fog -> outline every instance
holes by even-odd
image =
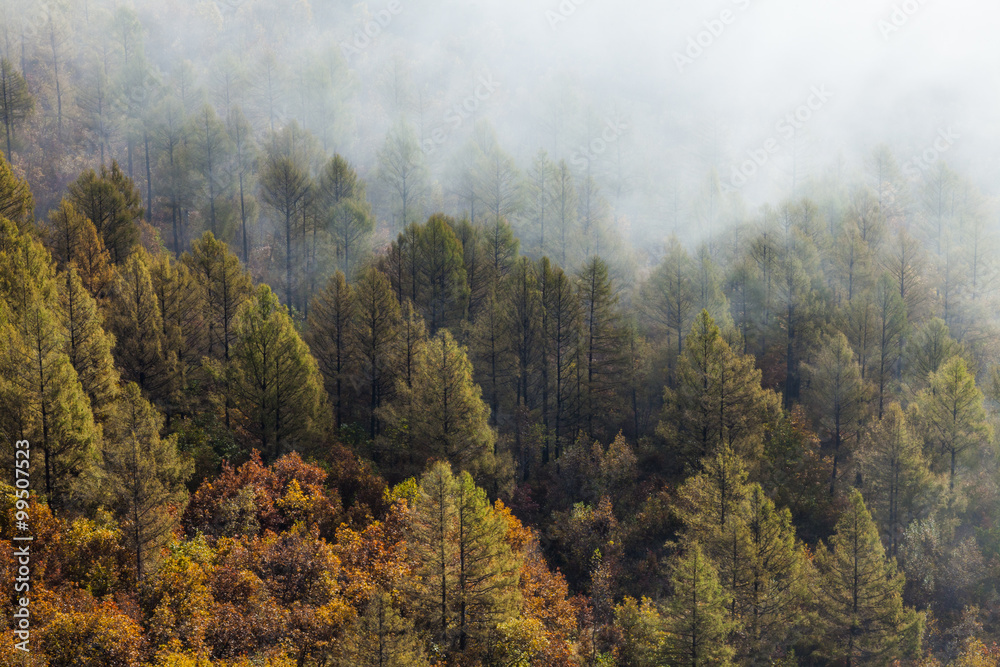
[[[492,1],[424,0],[277,2],[252,0],[110,3],[84,2],[6,4],[4,54],[16,61],[23,31],[45,33],[49,14],[61,14],[69,35],[86,35],[65,46],[80,72],[115,50],[129,50],[108,26],[121,8],[133,8],[141,24],[141,45],[159,88],[177,89],[182,63],[190,63],[191,86],[225,114],[224,72],[237,67],[246,77],[241,105],[261,131],[296,120],[318,137],[325,151],[343,153],[369,182],[380,220],[387,217],[376,182],[377,153],[392,125],[399,120],[414,126],[435,181],[425,208],[465,213],[451,194],[461,152],[483,120],[495,129],[500,145],[524,172],[539,149],[567,162],[578,177],[591,174],[625,235],[637,247],[655,247],[671,232],[693,242],[733,221],[714,213],[709,221],[695,212],[716,174],[731,218],[751,215],[761,205],[865,182],[865,160],[878,144],[887,144],[914,188],[940,159],[992,195],[999,175],[998,48],[992,34],[1000,9],[988,2],[913,0],[724,0],[712,2],[577,0],[526,0]],[[263,109],[261,64],[272,58],[281,87],[272,109]],[[325,71],[331,83],[315,106],[309,101],[310,79]]]

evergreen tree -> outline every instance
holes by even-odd
[[[494,431],[489,425],[489,410],[482,400],[480,388],[473,382],[472,367],[464,351],[447,330],[442,330],[419,349],[415,358],[412,387],[398,382],[397,396],[385,412],[385,417],[398,433],[406,431],[412,445],[417,465],[432,457],[446,461],[460,469],[486,473],[491,470],[495,437]]]
[[[26,180],[18,177],[8,160],[0,156],[0,216],[11,220],[23,231],[26,224],[33,219],[34,200],[31,191]]]
[[[248,273],[244,270],[235,254],[230,251],[228,246],[214,237],[211,232],[206,232],[202,237],[194,242],[190,253],[183,256],[183,262],[190,270],[201,291],[201,316],[207,327],[207,352],[209,356],[226,362],[230,360],[232,347],[235,339],[233,324],[238,310],[252,292],[252,282]]]
[[[883,417],[876,422],[863,439],[860,451],[861,472],[869,507],[880,526],[883,538],[890,557],[896,557],[903,532],[912,521],[923,518],[930,507],[935,487],[921,449],[921,444],[915,435],[900,405],[894,402],[888,406]]]
[[[948,472],[949,490],[954,492],[960,458],[983,452],[992,438],[992,430],[987,421],[983,402],[984,398],[963,357],[955,356],[941,364],[940,368],[929,375],[929,387],[918,394],[916,401],[919,411],[919,421],[929,457],[935,461],[937,469]]]
[[[486,638],[486,633],[499,622],[512,617],[516,611],[518,559],[506,542],[507,524],[503,516],[491,506],[484,491],[476,486],[467,471],[456,477],[446,462],[436,462],[421,478],[410,516],[413,539],[410,547],[417,562],[420,579],[424,584],[417,597],[417,606],[423,627],[450,651],[463,651]]]
[[[314,298],[310,309],[308,333],[306,339],[323,375],[326,390],[333,403],[335,428],[343,425],[349,405],[349,398],[353,383],[357,375],[357,352],[354,346],[357,309],[352,289],[341,271],[337,271],[329,280],[326,287]]]
[[[855,490],[850,495],[849,504],[839,519],[829,547],[821,544],[814,555],[819,581],[817,606],[820,613],[820,628],[825,641],[823,650],[831,660],[845,661],[847,665],[868,664],[888,664],[892,661],[918,654],[922,632],[922,616],[903,606],[902,593],[905,578],[896,569],[894,559],[887,559],[875,525],[859,491]]]
[[[678,367],[677,390],[665,389],[665,418],[658,427],[659,434],[675,442],[684,456],[695,459],[710,455],[722,445],[727,445],[745,457],[756,457],[759,453],[767,428],[777,420],[780,411],[777,395],[761,387],[761,372],[756,368],[754,358],[733,352],[708,312],[704,309],[696,320],[686,341]]]
[[[366,200],[364,183],[359,179],[355,171],[344,158],[337,154],[329,161],[319,179],[319,193],[326,211],[327,227],[333,241],[339,268],[348,276],[353,276],[365,249],[368,236],[374,231],[375,219]]]
[[[904,377],[911,391],[915,394],[927,386],[930,375],[935,372],[947,361],[957,355],[965,356],[965,349],[950,334],[947,324],[941,318],[931,318],[918,329],[907,343],[904,361],[905,372]]]
[[[91,169],[84,172],[69,187],[69,201],[93,223],[116,264],[124,263],[139,240],[138,223],[143,214],[141,194],[132,181],[121,169],[116,162],[112,162],[111,169],[103,165],[99,174]]]
[[[399,302],[395,299],[389,281],[383,273],[371,266],[362,275],[354,287],[354,297],[356,304],[356,325],[353,329],[353,344],[359,356],[360,366],[359,378],[361,389],[368,398],[367,409],[370,437],[374,438],[380,431],[379,409],[391,394],[394,384],[399,376],[397,372],[399,332],[403,324]]]
[[[462,248],[453,230],[454,221],[438,213],[430,218],[419,235],[419,267],[420,285],[417,302],[432,335],[443,327],[453,327],[462,320],[468,299],[468,289],[463,261]]]
[[[134,382],[149,396],[161,401],[169,391],[170,372],[163,347],[164,328],[162,316],[149,271],[150,258],[144,250],[138,249],[122,265],[111,293],[108,320],[108,328],[115,337],[114,356],[125,381]]]
[[[115,339],[102,328],[104,320],[93,297],[86,291],[75,267],[71,265],[64,273],[65,279],[60,281],[60,299],[63,331],[65,340],[65,351],[76,372],[82,387],[89,399],[95,418],[101,421],[107,418],[110,409],[119,392],[119,374],[112,355]]]
[[[544,372],[548,376],[545,385],[551,392],[551,420],[546,424],[547,430],[552,430],[555,458],[559,458],[564,444],[575,442],[579,423],[572,418],[575,412],[573,385],[572,381],[579,362],[581,323],[580,305],[568,276],[558,267],[543,259],[541,284],[544,318],[544,347],[548,361]],[[549,414],[547,393],[543,398],[543,410],[545,415]]]
[[[877,389],[878,405],[878,419],[882,418],[885,408],[887,395],[897,374],[903,341],[908,324],[905,303],[888,276],[883,276],[876,285],[874,297],[875,331],[875,347],[872,372],[870,376]]]
[[[127,545],[133,556],[138,578],[142,580],[157,558],[160,548],[170,540],[176,521],[187,495],[184,484],[191,472],[191,465],[179,455],[174,437],[160,438],[163,419],[153,406],[142,397],[140,387],[130,382],[124,387],[107,424],[103,446],[94,475],[92,499],[106,504],[112,509],[123,526]]]
[[[324,422],[323,405],[325,400],[320,373],[305,344],[296,331],[286,308],[280,304],[268,286],[262,284],[239,309],[234,325],[236,339],[233,348],[230,379],[236,409],[238,430],[247,446],[257,447],[269,461],[291,451],[309,451],[317,445],[323,434]]]
[[[8,59],[5,57],[0,60],[0,119],[4,124],[6,136],[6,158],[9,163],[12,158],[12,144],[15,138],[16,125],[23,121],[34,109],[34,99],[31,95],[25,78],[22,73],[17,71]]]
[[[271,154],[261,170],[260,181],[263,201],[274,210],[282,220],[281,227],[284,233],[285,249],[285,303],[290,308],[294,307],[293,294],[296,288],[293,278],[292,266],[296,261],[293,254],[293,235],[298,236],[298,231],[296,227],[297,216],[310,189],[310,178],[304,167],[291,156]]]
[[[672,576],[673,594],[668,603],[665,615],[667,632],[663,657],[667,664],[693,666],[728,665],[733,649],[725,642],[731,626],[728,620],[727,602],[714,567],[696,542],[685,545],[684,551],[675,558]]]
[[[830,490],[831,496],[834,491],[840,467],[845,457],[842,446],[857,436],[860,431],[868,393],[861,377],[860,369],[847,339],[841,332],[827,340],[813,364],[807,365],[806,370],[810,378],[807,399],[821,429],[820,433],[832,442],[834,453]]]
[[[584,392],[586,427],[590,438],[598,438],[600,420],[613,424],[616,414],[614,409],[616,392],[620,388],[623,363],[621,348],[625,333],[621,323],[618,302],[606,263],[598,257],[593,257],[585,264],[577,277],[577,288],[580,300],[583,355],[582,361],[585,380]]]
[[[76,209],[72,203],[65,199],[60,202],[59,208],[49,213],[49,233],[46,238],[46,244],[59,268],[65,270],[73,266],[89,293],[96,298],[104,297],[114,277],[110,257],[92,222]]]
[[[385,592],[377,592],[349,629],[345,638],[340,663],[344,667],[423,667],[429,664],[411,620],[401,615],[390,594]]]
[[[508,406],[514,359],[510,345],[511,340],[508,334],[513,316],[508,307],[506,285],[499,285],[491,288],[483,302],[476,319],[473,323],[469,337],[472,350],[474,378],[480,386],[485,388],[485,396],[490,408],[490,423],[495,426],[500,422],[502,413],[506,416]]]

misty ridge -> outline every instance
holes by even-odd
[[[999,5],[969,0],[0,0],[0,665],[151,667],[550,667],[1000,665],[1000,115]]]

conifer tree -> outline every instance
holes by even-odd
[[[472,349],[474,378],[481,387],[485,388],[485,398],[490,408],[490,423],[496,426],[501,419],[502,412],[505,417],[509,406],[509,386],[511,382],[514,363],[514,356],[510,347],[511,340],[508,334],[511,325],[512,315],[508,307],[506,285],[499,285],[491,288],[481,305],[476,319],[473,323],[469,337]]]
[[[419,235],[419,267],[420,285],[417,302],[432,335],[443,327],[453,327],[462,320],[468,299],[468,289],[463,261],[462,248],[453,230],[454,221],[438,213],[429,219]]]
[[[101,421],[107,418],[109,409],[118,395],[119,374],[112,355],[115,338],[103,329],[104,318],[98,309],[97,304],[85,288],[75,266],[71,265],[65,272],[65,279],[59,279],[62,327],[65,339],[65,350],[89,399],[95,418]]]
[[[355,340],[354,330],[357,307],[352,290],[341,270],[336,272],[329,280],[325,288],[314,297],[309,316],[309,326],[306,339],[323,375],[326,391],[333,402],[335,427],[340,428],[347,414],[349,397],[353,382],[357,376],[357,353],[354,346]]]
[[[26,179],[19,178],[11,166],[8,160],[0,155],[0,216],[11,220],[23,231],[26,224],[33,219],[34,200]]]
[[[818,575],[820,626],[825,641],[824,651],[830,659],[845,661],[847,665],[874,664],[886,663],[917,654],[920,644],[922,616],[903,606],[902,591],[905,577],[897,571],[894,559],[887,559],[875,525],[859,491],[855,490],[850,495],[849,504],[839,519],[829,547],[822,544],[816,551],[815,559]]]
[[[505,540],[508,526],[506,520],[490,504],[484,491],[477,487],[466,471],[455,477],[447,463],[438,461],[422,477],[410,514],[410,523],[413,536],[411,547],[423,585],[417,596],[417,606],[423,627],[448,649],[463,651],[486,638],[486,632],[500,622],[516,614],[517,578],[520,562]]]
[[[385,412],[385,416],[398,432],[406,430],[410,439],[418,465],[430,457],[446,461],[460,470],[487,472],[491,470],[495,437],[493,430],[489,425],[489,409],[481,399],[481,389],[473,382],[472,367],[464,351],[445,328],[419,349],[415,360],[412,387],[398,382],[397,396]]]
[[[810,379],[807,399],[821,429],[820,433],[833,443],[834,453],[830,490],[831,496],[834,491],[840,467],[846,457],[843,448],[845,442],[849,442],[859,434],[867,397],[867,390],[861,378],[860,369],[847,339],[841,332],[826,340],[814,363],[805,367]]]
[[[293,278],[293,265],[296,261],[293,254],[293,237],[298,235],[296,224],[299,212],[310,189],[310,179],[308,173],[292,156],[270,155],[261,171],[260,180],[263,201],[274,210],[280,218],[284,237],[285,270],[285,301],[287,306],[294,307],[293,294],[296,288]]]
[[[359,378],[361,390],[367,397],[367,413],[369,425],[369,436],[373,438],[380,432],[379,410],[391,392],[398,376],[399,333],[402,322],[399,302],[395,299],[389,281],[383,273],[374,267],[370,267],[362,275],[354,287],[354,297],[356,304],[356,325],[353,329],[353,344],[359,356],[360,367]]]
[[[233,391],[239,431],[248,447],[257,447],[269,461],[291,451],[309,451],[317,445],[323,434],[325,418],[323,407],[325,400],[320,373],[306,346],[295,329],[288,312],[267,285],[261,285],[239,309],[234,325],[236,339],[233,347],[230,382]]]
[[[544,319],[544,348],[547,353],[548,365],[546,386],[551,390],[551,420],[546,427],[552,431],[555,458],[559,458],[564,444],[575,441],[579,424],[571,418],[575,412],[572,380],[579,362],[581,327],[580,305],[568,276],[559,268],[543,260],[543,269],[541,278]],[[543,396],[543,403],[548,403]],[[548,415],[548,407],[544,411]]]
[[[657,428],[660,434],[676,442],[683,456],[695,459],[710,455],[724,443],[743,456],[754,456],[759,452],[766,429],[777,420],[780,411],[777,395],[761,387],[761,372],[756,368],[753,356],[736,354],[724,339],[718,327],[707,311],[703,310],[697,318],[685,343],[683,354],[678,365],[676,390],[665,389],[664,419]]]
[[[160,438],[163,418],[150,403],[143,398],[137,384],[129,383],[124,387],[108,421],[91,491],[93,500],[107,504],[112,509],[123,526],[127,544],[133,556],[138,578],[142,579],[156,559],[160,548],[171,538],[176,519],[187,496],[184,483],[191,474],[190,464],[178,454],[174,437]]]
[[[947,472],[950,491],[954,492],[960,459],[970,454],[981,453],[992,439],[992,430],[988,424],[983,403],[984,398],[963,357],[955,356],[941,364],[940,368],[929,375],[929,387],[918,394],[916,401],[919,408],[919,420],[929,456],[935,461],[937,470]]]
[[[141,194],[132,181],[121,169],[115,161],[109,168],[103,165],[99,174],[92,169],[84,172],[69,187],[69,199],[77,209],[92,221],[115,263],[124,263],[139,240],[138,223],[143,214]]]
[[[615,394],[620,386],[624,360],[620,349],[625,336],[618,309],[618,302],[606,263],[598,257],[592,257],[581,269],[577,279],[577,288],[580,300],[582,326],[583,364],[585,382],[584,391],[586,426],[590,438],[598,437],[599,420],[610,421],[614,419]]]
[[[665,611],[666,629],[664,659],[666,664],[692,666],[727,665],[733,651],[726,641],[731,626],[728,620],[727,602],[714,567],[697,543],[693,542],[685,545],[684,551],[675,558],[672,572],[673,592]]]
[[[390,594],[385,592],[377,592],[346,633],[340,664],[346,667],[423,667],[429,664],[411,620],[401,615]]]
[[[887,401],[887,395],[897,374],[903,340],[908,326],[905,302],[896,290],[890,277],[884,275],[877,283],[874,294],[875,334],[874,356],[871,377],[877,389],[878,407],[877,418],[882,419]]]
[[[31,95],[26,80],[22,73],[17,71],[12,63],[5,57],[0,59],[0,118],[3,122],[6,136],[6,149],[5,154],[8,163],[12,158],[12,144],[16,136],[16,125],[23,121],[34,109],[34,99]]]
[[[541,295],[537,287],[536,266],[527,258],[519,258],[508,277],[508,291],[511,315],[510,322],[510,336],[516,365],[515,370],[516,401],[518,405],[529,409],[533,407],[541,338]]]
[[[114,356],[125,381],[134,382],[149,396],[156,400],[163,400],[169,391],[170,373],[164,349],[164,333],[163,318],[153,286],[149,267],[151,260],[144,250],[138,249],[120,267],[116,281],[111,292],[108,321],[108,328],[115,337]]]
[[[861,444],[860,459],[863,484],[873,516],[878,521],[889,557],[896,557],[903,532],[912,521],[922,518],[925,512],[930,509],[935,485],[922,452],[920,443],[899,403],[894,402],[888,405],[884,414],[865,435]]]
[[[192,243],[191,252],[183,255],[183,262],[190,270],[201,291],[203,301],[200,305],[202,312],[201,316],[207,327],[207,354],[228,363],[231,356],[231,349],[234,342],[233,322],[240,307],[251,294],[253,285],[249,275],[225,243],[215,238],[210,232],[206,232],[201,238]]]

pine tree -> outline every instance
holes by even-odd
[[[950,334],[947,324],[941,318],[931,318],[913,334],[907,343],[904,359],[905,380],[914,395],[927,386],[930,375],[935,372],[947,361],[957,355],[965,356],[965,350]]]
[[[335,427],[340,428],[347,414],[351,386],[357,375],[357,351],[354,345],[355,341],[354,329],[356,325],[357,307],[352,290],[341,270],[336,272],[329,280],[326,287],[314,298],[310,310],[308,331],[306,339],[323,375],[327,393],[333,402]]]
[[[60,203],[59,208],[49,213],[49,233],[46,238],[46,244],[59,268],[65,270],[72,266],[77,272],[88,292],[96,298],[103,298],[114,279],[110,257],[92,222],[87,218],[68,200],[64,199]]]
[[[226,172],[223,166],[228,163],[235,148],[227,132],[226,126],[220,119],[211,105],[206,104],[190,120],[191,128],[189,133],[192,163],[204,183],[206,197],[208,206],[207,213],[208,230],[214,237],[231,238],[221,220],[220,212],[217,207],[217,200],[231,184],[226,182]]]
[[[149,269],[152,287],[160,307],[162,322],[162,346],[168,377],[160,406],[165,413],[169,425],[175,413],[183,414],[189,412],[191,399],[188,389],[198,380],[197,373],[200,368],[207,350],[208,334],[202,307],[205,296],[202,286],[198,284],[187,265],[182,262],[175,261],[169,253],[161,252],[151,260]]]
[[[424,586],[416,599],[422,626],[451,651],[464,651],[485,639],[487,631],[516,613],[517,584],[520,561],[505,540],[508,526],[504,517],[491,506],[484,491],[477,487],[467,472],[454,476],[448,463],[436,462],[421,478],[418,492],[410,512],[410,523],[413,536],[411,547]]]
[[[507,416],[514,359],[510,345],[511,341],[508,334],[511,324],[512,314],[509,310],[507,300],[506,285],[498,285],[490,289],[480,308],[476,319],[473,323],[470,334],[471,353],[474,361],[473,368],[475,379],[480,386],[485,388],[485,396],[490,408],[490,424],[496,426],[503,417]]]
[[[536,267],[528,258],[519,258],[508,277],[508,298],[510,305],[510,337],[516,364],[515,375],[516,383],[516,401],[518,405],[529,409],[533,408],[539,351],[539,344],[542,338],[541,325],[541,296],[537,286]]]
[[[676,360],[682,353],[684,339],[692,324],[696,314],[695,307],[696,296],[692,279],[693,262],[675,235],[667,242],[665,257],[641,288],[641,300],[644,319],[653,334],[663,339],[673,368]],[[672,381],[675,374],[668,371],[668,376]]]
[[[153,406],[143,398],[137,384],[129,383],[124,387],[108,421],[103,445],[93,480],[93,499],[105,503],[113,510],[125,529],[126,541],[135,561],[137,576],[141,580],[157,558],[159,549],[169,541],[182,505],[188,497],[184,485],[191,472],[191,465],[179,455],[174,437],[160,438],[163,419]]]
[[[362,391],[368,396],[367,413],[369,425],[369,436],[373,438],[380,433],[379,410],[392,391],[398,375],[395,371],[398,358],[399,331],[403,323],[399,303],[394,296],[389,281],[383,273],[371,266],[362,275],[354,287],[354,296],[356,304],[356,325],[353,329],[353,344],[359,356],[360,366],[359,378]]]
[[[573,385],[572,379],[580,362],[579,356],[581,332],[580,305],[569,278],[562,270],[543,259],[541,285],[544,314],[543,332],[548,361],[544,373],[548,376],[545,385],[551,392],[551,420],[544,425],[552,432],[555,458],[559,458],[564,444],[575,442],[579,425],[573,418],[575,411]],[[543,398],[543,412],[548,415],[548,393]]]
[[[348,276],[353,276],[365,249],[368,236],[374,231],[375,218],[366,200],[364,183],[358,177],[356,172],[345,159],[338,154],[328,162],[319,180],[319,193],[326,211],[327,228],[332,238],[336,252],[339,268]]]
[[[34,100],[30,93],[25,77],[15,69],[12,63],[5,57],[0,60],[0,119],[4,124],[6,136],[6,158],[9,163],[12,158],[12,143],[15,138],[15,127],[34,111]]]
[[[468,292],[461,245],[453,231],[454,221],[440,214],[431,217],[424,226],[418,238],[420,287],[416,301],[432,335],[443,327],[453,327],[463,319],[468,298]]]
[[[864,487],[872,513],[878,522],[890,557],[896,557],[903,532],[910,523],[922,517],[931,504],[934,485],[921,449],[921,444],[915,435],[900,405],[896,402],[889,404],[884,414],[865,435],[860,448],[860,462]]]
[[[385,418],[400,432],[406,430],[414,451],[415,460],[418,465],[430,457],[447,461],[458,469],[487,472],[491,470],[495,435],[489,424],[489,410],[482,400],[480,388],[473,382],[472,367],[463,348],[459,346],[446,328],[417,350],[411,387],[399,382],[397,389],[397,396],[385,412]]]
[[[141,194],[132,181],[120,168],[116,162],[112,162],[111,168],[102,165],[100,175],[91,169],[84,172],[69,187],[69,201],[92,222],[116,264],[123,264],[139,240],[138,223],[143,214]]]
[[[65,350],[89,399],[95,418],[100,421],[106,419],[110,409],[119,392],[119,374],[114,364],[112,353],[115,338],[103,329],[104,319],[94,299],[86,290],[75,267],[71,265],[59,279],[62,323],[65,341]]]
[[[114,357],[125,381],[134,382],[149,396],[156,400],[163,400],[169,392],[170,373],[163,345],[164,328],[162,315],[153,285],[149,269],[151,261],[147,253],[139,248],[122,265],[111,293],[108,321],[108,329],[115,337]]]
[[[940,368],[929,375],[929,387],[918,394],[916,401],[919,411],[919,419],[929,455],[936,463],[937,469],[947,471],[950,491],[954,492],[960,459],[968,455],[983,452],[992,438],[992,430],[988,424],[983,403],[984,398],[963,357],[955,356],[941,364]]]
[[[615,395],[620,387],[624,361],[620,351],[625,333],[621,321],[618,302],[606,263],[598,257],[593,257],[585,264],[577,278],[577,288],[580,300],[583,354],[582,362],[585,380],[584,393],[587,432],[592,439],[598,437],[600,420],[613,423],[617,416],[614,411]]]
[[[878,418],[882,419],[888,393],[892,387],[892,381],[896,377],[903,342],[908,325],[905,302],[896,290],[891,278],[883,276],[876,285],[874,296],[875,328],[875,345],[873,365],[871,377],[877,388],[878,406]]]
[[[860,369],[847,339],[841,332],[827,340],[813,364],[807,365],[806,370],[810,378],[807,399],[821,429],[820,433],[832,441],[834,452],[833,466],[829,493],[834,492],[840,466],[845,456],[842,446],[860,433],[867,397],[867,390],[861,378]]]
[[[412,127],[400,119],[388,133],[383,147],[378,153],[378,177],[391,195],[391,221],[393,229],[402,229],[421,216],[424,198],[427,190],[427,171],[424,158],[415,133]]]
[[[293,295],[297,286],[293,281],[292,265],[296,262],[293,253],[293,236],[299,235],[296,228],[297,216],[310,189],[310,178],[304,167],[299,164],[292,156],[270,155],[261,171],[260,180],[263,201],[281,217],[285,243],[285,303],[290,308],[294,307]]]
[[[203,301],[200,305],[203,319],[207,326],[207,354],[226,363],[230,360],[232,347],[235,339],[233,323],[240,306],[249,298],[253,287],[251,278],[225,243],[216,239],[210,232],[206,232],[201,238],[193,242],[191,252],[183,255],[183,262],[191,271],[196,282],[200,288]]]
[[[727,445],[742,455],[750,457],[759,453],[767,427],[776,422],[780,411],[777,395],[761,387],[761,371],[757,369],[753,357],[733,352],[708,312],[704,309],[697,318],[688,337],[678,367],[677,390],[665,389],[664,419],[658,427],[658,432],[670,440],[675,440],[684,456],[694,459],[710,455],[722,445]]]
[[[385,592],[377,592],[348,631],[344,640],[342,656],[339,663],[345,667],[424,667],[429,664],[411,620],[401,615],[390,594]]]
[[[829,547],[821,544],[815,555],[818,578],[820,625],[825,641],[824,650],[831,659],[845,661],[848,666],[858,664],[887,664],[894,660],[918,654],[923,617],[903,606],[902,593],[904,578],[896,569],[895,561],[886,557],[875,525],[859,491],[855,490],[850,495],[849,504],[839,519]]]
[[[232,353],[230,385],[233,391],[239,432],[247,446],[257,447],[268,460],[273,460],[290,451],[309,451],[317,445],[323,433],[325,418],[323,407],[325,400],[320,373],[305,344],[296,331],[287,311],[267,285],[261,285],[239,309],[234,325],[236,337]]]
[[[63,316],[53,267],[48,254],[40,243],[28,235],[19,233],[13,222],[0,218],[0,301],[5,304],[10,324],[2,348],[7,386],[1,420],[7,442],[27,438],[42,451],[44,490],[52,507],[63,508],[74,478],[83,470],[92,447],[99,437],[99,430],[95,428],[89,401],[67,353],[60,320]]]
[[[25,226],[33,220],[34,200],[26,179],[19,178],[7,160],[0,156],[0,216],[10,220],[16,224],[20,230],[24,231]]]
[[[667,633],[663,658],[667,664],[696,666],[727,665],[733,651],[726,641],[730,628],[727,609],[727,601],[720,585],[716,571],[698,543],[689,543],[675,559],[672,573],[673,593],[665,611]]]

